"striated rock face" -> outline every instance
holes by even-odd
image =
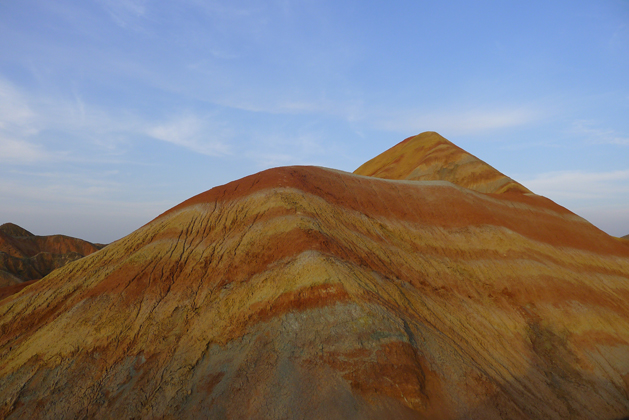
[[[195,196],[101,251],[70,263],[0,303],[0,417],[6,418],[333,419],[616,419],[629,415],[629,247],[544,197],[528,194],[485,194],[444,181],[387,180],[314,167],[286,167],[267,170]]]
[[[531,193],[528,189],[452,143],[435,132],[426,132],[407,139],[359,167],[354,173],[360,175],[399,180],[441,180],[448,181],[463,187],[484,193],[497,193],[510,192]]]
[[[93,244],[83,240],[62,235],[37,236],[22,228],[12,223],[6,223],[0,226],[0,298],[19,290],[25,286],[21,283],[40,279],[55,269],[96,251],[105,245]],[[11,288],[6,286],[16,286]]]

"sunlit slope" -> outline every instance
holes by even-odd
[[[288,167],[264,171],[196,196],[99,252],[64,267],[0,303],[0,418],[111,418],[418,419],[617,419],[629,413],[629,247],[543,197],[516,194],[485,195],[444,182],[389,181],[314,167]]]
[[[354,173],[360,175],[371,176],[380,178],[402,180],[442,180],[451,182],[460,186],[484,193],[497,193],[510,192],[531,193],[528,189],[498,171],[489,165],[455,145],[435,132],[425,132],[416,136],[410,137],[362,165]]]

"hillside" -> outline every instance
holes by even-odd
[[[629,414],[629,247],[562,207],[504,180],[473,184],[479,189],[517,192],[488,194],[443,180],[414,181],[385,179],[316,167],[299,166],[270,169],[212,189],[183,202],[131,234],[96,253],[66,265],[0,303],[0,418],[88,418],[243,419],[619,419]],[[398,162],[425,162],[425,148],[411,148]],[[405,174],[382,159],[390,174]],[[453,177],[469,186],[470,176]]]

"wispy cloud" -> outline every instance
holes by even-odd
[[[615,52],[620,53],[627,49],[627,45],[629,44],[629,24],[621,23],[614,32],[610,39],[608,44],[610,49]]]
[[[585,120],[578,120],[573,122],[571,131],[576,135],[581,137],[585,137],[588,142],[595,144],[611,144],[625,146],[629,146],[629,136],[620,134],[614,130],[601,128],[597,127],[597,123],[595,121]]]
[[[230,149],[226,141],[233,135],[230,129],[224,125],[206,118],[202,118],[193,114],[187,114],[172,119],[165,123],[149,125],[144,132],[150,137],[183,147],[197,153],[212,156],[218,156],[230,153]]]
[[[41,145],[33,142],[28,139],[38,133],[37,116],[28,103],[27,99],[9,82],[0,77],[0,162],[16,164],[29,164],[44,161],[54,157]]]
[[[0,190],[5,196],[9,195],[14,198],[19,198],[51,203],[91,204],[106,201],[105,197],[119,191],[121,186],[117,183],[91,177],[86,178],[84,175],[81,179],[78,175],[70,176],[67,174],[46,174],[41,176],[42,180],[37,184],[33,184],[8,180],[0,181]]]
[[[541,174],[533,179],[523,181],[523,184],[536,193],[545,196],[560,199],[590,199],[615,201],[620,197],[629,197],[629,170],[620,170],[622,171],[598,172],[568,171],[547,173]]]
[[[268,7],[268,3],[253,1],[238,1],[240,2],[213,0],[189,0],[189,2],[195,6],[209,17],[215,20],[219,19],[226,22],[231,23],[238,21],[242,22],[246,20],[250,26],[247,28],[240,28],[241,30],[252,31],[257,31],[257,26],[264,25],[269,22],[264,13]]]
[[[147,0],[96,0],[107,12],[117,25],[125,28],[131,26],[139,18],[146,14],[146,8]]]
[[[472,110],[457,112],[431,113],[418,110],[413,112],[402,112],[383,118],[375,119],[375,126],[380,129],[406,133],[428,131],[438,131],[447,133],[451,135],[460,135],[475,134],[498,129],[522,126],[540,119],[540,113],[532,108],[512,107],[505,107],[496,109],[480,110]]]
[[[545,196],[555,201],[581,216],[608,233],[617,236],[629,234],[629,170],[622,170],[618,171],[598,172],[572,171],[556,172],[540,174],[535,178],[521,182],[527,187],[537,194]]]
[[[0,162],[15,164],[26,164],[37,163],[45,161],[49,161],[59,157],[48,151],[41,145],[31,143],[27,141],[9,138],[4,137],[0,132]]]
[[[333,116],[351,122],[364,119],[363,102],[354,100],[343,100],[311,99],[298,94],[288,94],[286,99],[269,100],[269,95],[260,95],[241,99],[233,98],[217,98],[216,102],[221,105],[237,109],[254,112],[258,112],[272,114],[285,114],[292,115],[303,114]]]
[[[0,129],[5,130],[18,130],[24,134],[33,134],[37,131],[32,128],[28,129],[26,126],[31,123],[35,115],[24,96],[9,82],[0,77]]]
[[[128,118],[115,116],[85,103],[78,91],[72,91],[67,97],[40,95],[35,97],[20,90],[7,80],[0,77],[0,161],[14,165],[71,160],[76,161],[81,158],[78,148],[85,149],[91,139],[94,145],[108,137],[112,132],[129,131],[139,125]],[[67,140],[56,145],[50,132],[61,133],[67,135]],[[79,148],[73,147],[71,138],[79,138]]]
[[[607,204],[601,205],[590,205],[582,207],[576,207],[572,210],[579,215],[592,223],[596,226],[612,235],[619,237],[629,234],[629,204],[611,206]]]
[[[234,130],[226,123],[208,114],[201,115],[191,112],[173,112],[173,116],[163,118],[138,114],[131,111],[106,109],[86,102],[78,90],[73,90],[65,96],[39,96],[36,101],[29,99],[29,95],[21,92],[9,82],[0,77],[0,161],[15,164],[25,164],[64,160],[73,162],[88,161],[124,154],[126,145],[134,139],[149,137],[153,139],[170,143],[194,152],[210,156],[221,156],[231,153],[229,142],[234,136]],[[58,146],[64,150],[56,150],[48,143],[51,137],[38,134],[51,131],[68,134],[68,139]],[[76,139],[76,144],[72,144],[72,138]]]
[[[267,133],[263,134],[257,133],[252,134],[252,145],[244,154],[250,161],[254,162],[257,167],[261,169],[285,165],[301,165],[308,164],[312,165],[321,164],[320,160],[327,155],[334,146],[327,143],[323,133],[314,131],[309,133],[297,133],[294,135],[278,131],[273,133]]]

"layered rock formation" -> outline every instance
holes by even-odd
[[[488,194],[449,182],[382,179],[315,167],[287,167],[267,170],[195,196],[99,252],[69,264],[0,303],[0,418],[10,418],[333,419],[618,419],[629,415],[629,247],[557,204],[502,181],[472,182],[477,188],[518,193]],[[411,156],[402,155],[400,162],[427,162],[421,154],[435,149],[416,144]],[[388,160],[381,159],[389,174],[398,173]],[[371,165],[376,175],[385,172]]]
[[[40,279],[55,269],[96,251],[105,245],[93,244],[83,240],[62,235],[38,236],[12,223],[6,223],[0,226],[0,298],[19,290],[26,285],[22,283]]]

